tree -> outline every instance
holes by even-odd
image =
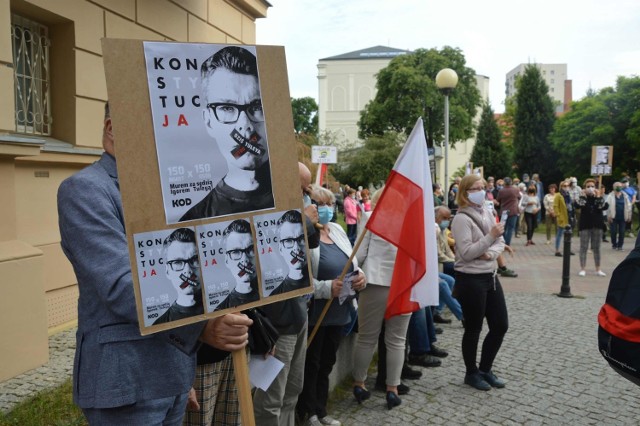
[[[492,176],[504,177],[510,174],[511,170],[511,161],[503,142],[501,142],[501,132],[494,117],[494,113],[490,105],[484,104],[476,136],[476,141],[470,159],[474,166],[483,166],[484,174],[485,177]]]
[[[292,110],[293,114],[294,130],[297,136],[304,134],[316,136],[318,132],[318,106],[314,98],[310,97],[304,97],[300,98],[291,98]]]
[[[553,102],[548,93],[548,88],[537,66],[529,64],[520,78],[515,98],[516,108],[514,119],[514,136],[513,140],[514,154],[514,161],[518,169],[518,174],[529,173],[540,173],[542,180],[559,180],[559,173],[555,165],[556,156],[553,147],[549,141],[549,136],[552,130],[555,119]]]
[[[336,167],[332,168],[334,177],[341,182],[347,183],[353,186],[357,185],[368,186],[370,183],[376,186],[385,182],[398,157],[403,146],[406,138],[402,135],[392,132],[388,132],[381,136],[371,136],[365,139],[363,147],[340,153],[342,156],[340,163],[347,166],[340,168]]]
[[[363,140],[373,135],[381,136],[389,131],[409,135],[418,117],[422,116],[428,145],[442,144],[444,140],[444,98],[435,84],[435,76],[442,68],[451,68],[457,72],[459,79],[458,84],[449,97],[450,103],[450,143],[453,148],[456,141],[468,139],[473,135],[473,119],[480,102],[480,96],[476,84],[475,71],[467,66],[464,55],[459,48],[445,47],[441,50],[435,49],[419,49],[410,54],[397,56],[383,69],[377,75],[377,92],[375,98],[367,104],[361,114],[359,124],[359,135]]]

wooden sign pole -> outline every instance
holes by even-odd
[[[240,408],[239,406],[243,426],[255,426],[255,422],[249,375],[248,361],[246,351],[247,350],[243,349],[232,352],[234,371],[239,402]]]

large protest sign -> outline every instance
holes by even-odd
[[[275,234],[279,229],[278,220],[289,211],[301,212],[302,206],[296,157],[291,155],[296,149],[283,47],[150,42],[103,39],[105,71],[114,132],[119,177],[141,332],[146,334],[311,292],[306,251],[297,249],[306,231],[300,222],[296,225],[301,234],[289,235],[280,242],[276,235],[269,244],[272,252],[298,256],[299,265],[304,264],[304,278],[284,292],[274,292],[266,287],[280,285],[274,278],[280,268],[283,282],[289,275],[284,259],[279,263],[260,256],[258,216],[269,215]],[[281,250],[278,245],[286,244],[286,250]]]

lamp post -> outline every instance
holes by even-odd
[[[438,88],[444,95],[445,99],[444,115],[445,135],[444,168],[445,172],[444,181],[444,193],[448,200],[448,192],[449,188],[448,181],[449,178],[448,173],[448,158],[449,136],[449,95],[456,86],[458,82],[458,75],[454,70],[447,68],[440,70],[436,76],[435,81]]]

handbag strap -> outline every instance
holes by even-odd
[[[463,210],[458,210],[457,214],[462,214],[470,218],[476,225],[480,230],[483,235],[486,235],[480,222],[474,217],[470,214]]]

